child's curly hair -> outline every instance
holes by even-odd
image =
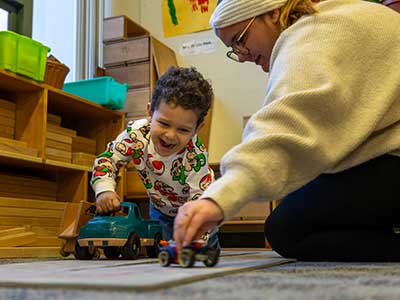
[[[188,68],[178,67],[170,67],[158,80],[153,92],[150,109],[153,113],[158,108],[161,101],[174,104],[182,107],[185,109],[190,109],[196,112],[198,116],[197,127],[201,124],[207,114],[212,102],[213,96],[213,91],[209,82],[193,67]]]

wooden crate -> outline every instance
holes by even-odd
[[[106,76],[111,76],[117,81],[123,83],[127,83],[129,86],[129,88],[137,88],[147,86],[149,86],[150,82],[150,64],[147,60],[147,62],[136,63],[127,65],[118,66],[107,68],[105,72]]]
[[[147,36],[138,37],[132,38],[126,41],[109,44],[104,45],[103,53],[104,57],[104,66],[107,67],[118,65],[125,63],[130,63],[144,61],[148,61],[150,56],[149,37]]]
[[[128,115],[129,116],[142,116],[142,115],[146,116],[147,114],[147,104],[149,103],[150,99],[150,92],[149,88],[142,88],[140,89],[128,89],[124,109],[123,109]]]
[[[129,18],[125,16],[115,16],[113,17],[105,18],[103,22],[103,43],[107,43],[115,41],[127,39],[130,37],[139,36],[149,34],[149,32],[138,24],[133,21]]]

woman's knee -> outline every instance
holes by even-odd
[[[295,258],[295,239],[291,238],[290,232],[294,231],[291,223],[290,225],[287,219],[276,214],[273,211],[270,216],[265,220],[264,230],[265,236],[270,245],[271,245],[272,249],[282,256],[288,258]]]

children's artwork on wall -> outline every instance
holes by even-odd
[[[217,0],[163,0],[163,16],[164,36],[169,37],[201,31],[210,29],[209,20],[217,4]]]

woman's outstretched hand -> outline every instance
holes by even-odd
[[[174,222],[174,239],[176,243],[177,250],[180,251],[185,246],[190,244],[193,240],[198,239],[205,233],[217,226],[224,220],[224,214],[222,210],[218,205],[218,204],[211,199],[207,198],[201,198],[194,201],[189,201],[179,208],[177,215]]]

